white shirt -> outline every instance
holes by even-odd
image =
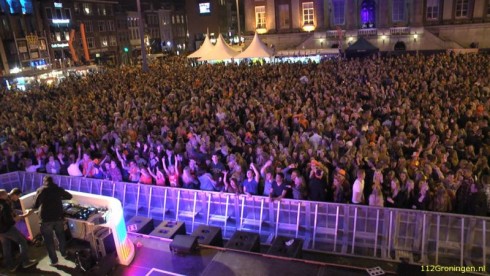
[[[363,202],[364,194],[364,180],[356,179],[353,185],[352,202],[353,203],[358,204]]]
[[[71,163],[67,169],[68,174],[71,176],[83,176],[82,172],[81,172],[78,164],[76,163],[72,164]]]

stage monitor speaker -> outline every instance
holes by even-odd
[[[302,249],[304,241],[298,238],[292,238],[281,236],[277,236],[274,240],[272,244],[267,253],[267,254],[272,255],[284,257],[294,258],[301,259],[302,257]]]
[[[404,276],[422,276],[427,274],[421,270],[421,265],[417,265],[409,264],[408,262],[404,261],[402,261],[398,266],[397,271],[397,275]]]
[[[191,236],[193,236],[197,237],[197,240],[199,244],[204,245],[223,247],[222,232],[220,227],[203,225],[199,225],[197,229],[195,229]]]
[[[127,232],[137,233],[142,234],[149,234],[154,228],[154,226],[153,219],[151,218],[140,216],[134,216],[126,223],[127,227]]]
[[[226,245],[226,248],[230,248],[231,249],[252,252],[260,252],[260,238],[259,234],[242,231],[236,231]]]
[[[197,250],[197,237],[193,236],[181,235],[175,235],[175,236],[169,247],[171,252],[175,254],[189,254]]]
[[[186,235],[186,232],[185,223],[181,221],[164,221],[158,225],[158,226],[148,235],[163,238],[172,239],[178,234],[182,235]]]
[[[110,229],[110,228],[105,227],[101,227],[95,231],[94,234],[94,249],[96,250],[97,254],[98,257],[101,258],[116,251],[115,243],[114,241],[113,234]]]

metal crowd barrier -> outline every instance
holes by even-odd
[[[74,177],[52,175],[55,182],[65,189],[109,196],[120,199],[127,219],[135,215],[151,217],[156,221],[169,220],[185,221],[187,232],[191,233],[197,225],[204,224],[222,227],[224,238],[230,238],[236,230],[252,231],[260,234],[262,243],[271,243],[273,236],[282,235],[304,239],[304,249],[308,250],[392,260],[407,258],[410,262],[439,265],[460,265],[489,266],[487,252],[490,248],[490,242],[486,239],[490,234],[487,228],[490,218],[400,209],[284,199],[280,201],[271,202],[268,197],[237,195],[233,194],[184,189]],[[43,174],[20,172],[0,175],[0,187],[7,189],[19,186],[25,194],[34,191],[42,184]]]

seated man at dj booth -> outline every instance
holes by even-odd
[[[51,176],[45,176],[43,180],[43,185],[37,191],[36,199],[34,209],[40,208],[40,215],[41,225],[40,229],[52,266],[56,266],[58,263],[58,258],[56,254],[53,232],[54,230],[59,243],[59,249],[62,256],[66,256],[66,240],[64,230],[64,220],[63,216],[64,214],[62,200],[68,200],[72,198],[72,195],[54,183]]]

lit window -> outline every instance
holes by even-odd
[[[93,48],[97,47],[95,45],[95,39],[93,37],[89,37],[88,39],[87,37],[87,44],[88,48]]]
[[[117,46],[117,41],[116,36],[110,36],[110,42],[109,40],[110,46]]]
[[[257,29],[262,28],[266,28],[266,21],[265,6],[256,6],[255,9],[256,27]]]
[[[83,3],[83,11],[85,15],[90,15],[91,13],[91,4],[89,3]]]
[[[439,17],[440,4],[440,0],[427,0],[426,15],[426,19],[429,20],[437,20]]]
[[[50,20],[53,19],[53,16],[51,8],[45,8],[46,16],[46,18]]]
[[[395,22],[399,22],[404,21],[405,2],[404,0],[393,0],[392,5],[392,21]]]
[[[101,37],[100,38],[101,45],[102,47],[106,47],[108,46],[108,42],[107,37],[103,36]]]
[[[461,18],[468,17],[469,4],[469,0],[457,0],[456,5],[455,17],[457,18]]]
[[[56,32],[55,34],[56,38],[56,41],[61,41],[61,33],[60,32]]]
[[[303,25],[314,25],[314,7],[313,2],[306,2],[302,4],[303,12]]]
[[[70,39],[69,32],[64,32],[65,40],[69,40]]]
[[[67,8],[63,10],[66,12],[64,12],[66,20],[67,19],[71,19],[71,13],[70,9]]]
[[[345,23],[345,1],[343,0],[334,0],[332,1],[333,9],[333,21],[334,25],[344,25]]]
[[[99,21],[98,28],[99,32],[101,32],[105,31],[105,22],[103,21]]]

